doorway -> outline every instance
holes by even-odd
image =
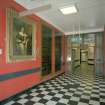
[[[81,52],[80,53],[82,53],[80,54],[81,56],[80,56],[80,61],[81,61],[81,69],[85,69],[88,68],[89,70],[94,71],[95,68],[95,45],[94,44],[85,44],[81,47]],[[84,66],[85,65],[85,66]],[[85,68],[84,68],[85,67]]]
[[[103,44],[104,40],[103,42],[103,32],[96,32],[98,33],[81,34],[80,36],[78,35],[73,35],[67,36],[67,46],[69,46],[71,47],[67,47],[67,52],[66,50],[67,54],[66,55],[71,57],[71,61],[69,64],[67,60],[67,62],[68,66],[66,67],[69,67],[71,71],[69,72],[74,71],[78,69],[89,69],[86,71],[94,71],[92,72],[96,75],[100,75],[101,77],[104,73],[104,69],[103,67],[104,63]],[[80,39],[81,37],[81,41]],[[80,65],[79,63],[80,61]]]
[[[51,73],[52,63],[52,58],[51,60],[52,56],[52,30],[48,27],[44,25],[42,25],[42,76],[46,76],[50,74]]]

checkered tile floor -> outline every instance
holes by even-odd
[[[93,71],[92,71],[88,69],[86,70],[75,70],[75,72],[71,73],[64,74],[53,79],[40,85],[18,97],[13,100],[12,100],[5,104],[6,105],[105,105],[105,81],[102,76],[97,76],[93,75]]]

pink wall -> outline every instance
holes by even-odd
[[[17,4],[12,0],[4,0],[2,1],[4,2],[0,3],[0,34],[0,47],[3,51],[3,53],[4,54],[0,55],[0,75],[7,74],[7,73],[11,73],[19,71],[21,71],[33,68],[41,67],[41,22],[42,20],[37,16],[31,16],[28,18],[34,19],[36,21],[37,25],[36,40],[36,44],[37,48],[35,48],[39,50],[38,56],[37,54],[36,59],[37,60],[32,60],[21,62],[13,63],[9,63],[9,65],[6,61],[6,30],[6,7],[10,7],[14,8],[18,11],[20,11],[24,10],[24,8]],[[47,80],[54,76],[55,75],[59,74],[63,72],[64,72],[64,68],[62,65],[62,71],[56,74],[55,73],[55,62],[54,55],[55,57],[54,51],[55,53],[54,46],[54,32],[55,28],[51,25],[48,25],[52,27],[53,31],[52,48],[53,48],[52,53],[52,69],[53,75],[48,76],[43,79],[41,77],[41,73],[39,72],[23,76],[17,78],[11,79],[4,81],[0,82],[0,100],[3,100],[24,90],[28,88],[45,80]],[[62,47],[63,61],[64,63],[64,34],[63,36],[62,42]],[[48,24],[47,22],[46,24]]]

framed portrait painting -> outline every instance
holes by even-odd
[[[8,34],[7,37],[8,35],[7,39],[8,43],[7,47],[9,55],[7,57],[9,62],[10,61],[18,61],[22,60],[35,59],[35,40],[36,32],[35,34],[36,30],[35,32],[36,26],[35,21],[29,20],[31,19],[23,18],[19,18],[17,13],[15,12],[14,14],[14,11],[7,11],[10,13],[6,13],[10,15],[7,15],[7,23],[8,21],[7,26],[8,26],[7,29]]]

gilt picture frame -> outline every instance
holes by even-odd
[[[7,53],[8,53],[7,57],[7,61],[9,62],[13,62],[26,60],[30,60],[35,59],[36,55],[35,57],[36,53],[35,55],[36,51],[36,26],[35,21],[31,20],[27,18],[21,18],[17,15],[19,14],[14,11],[10,11],[10,9],[7,13]]]

